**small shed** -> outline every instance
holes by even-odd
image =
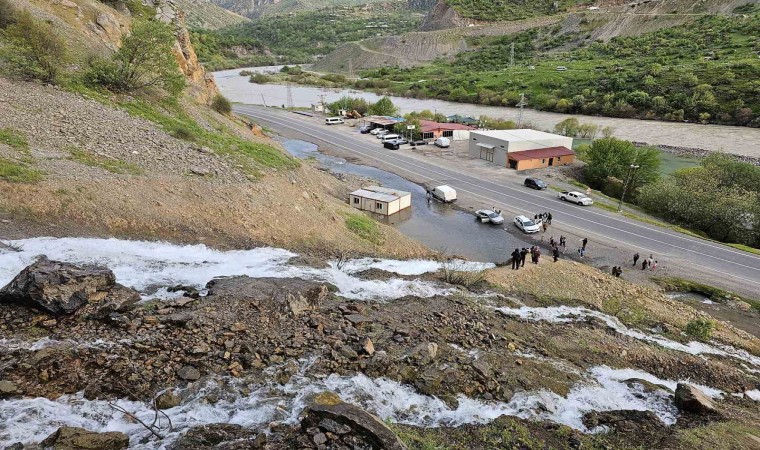
[[[511,152],[507,153],[509,167],[518,170],[523,170],[547,167],[552,166],[558,166],[571,164],[575,159],[575,152],[565,147],[550,147],[540,149]]]
[[[388,216],[396,213],[411,206],[411,193],[395,189],[376,186],[370,186],[349,193],[349,204],[354,208]]]

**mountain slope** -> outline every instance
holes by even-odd
[[[217,29],[249,21],[249,19],[224,8],[218,6],[210,0],[172,0],[176,7],[186,12],[187,18],[187,24],[190,28],[209,29]]]
[[[339,7],[352,7],[356,6],[382,2],[388,3],[405,4],[405,0],[391,0],[390,2],[386,0],[209,0],[217,5],[234,12],[252,18],[267,16],[287,14],[308,11],[313,11]]]

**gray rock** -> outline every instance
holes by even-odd
[[[327,438],[325,434],[323,433],[317,433],[312,439],[315,444],[319,445],[323,444],[327,442]]]
[[[348,426],[352,432],[361,436],[378,448],[386,450],[407,450],[405,444],[378,418],[355,406],[342,402],[335,393],[325,392],[314,397],[306,412],[302,427],[306,428],[321,423],[324,419],[329,419],[339,424]]]
[[[228,449],[255,449],[262,448],[266,440],[265,435],[257,433],[240,425],[218,423],[193,427],[178,439],[171,448],[174,450],[194,450],[219,449],[223,448]]]
[[[362,315],[358,314],[349,314],[351,315],[346,315],[345,317],[352,325],[356,327],[360,327],[367,323],[371,323],[373,321],[372,320]]]
[[[89,317],[97,319],[104,319],[110,316],[114,313],[123,313],[131,310],[141,299],[139,293],[132,289],[117,283],[116,282],[105,298],[101,301],[94,305],[95,311]]]
[[[322,419],[318,424],[319,428],[324,431],[339,435],[343,435],[349,433],[351,430],[351,428],[345,425],[339,423],[331,419]]]
[[[180,396],[175,394],[171,391],[166,391],[158,396],[155,401],[156,401],[156,407],[161,410],[165,409],[169,409],[180,405],[181,401]]]
[[[710,398],[697,388],[691,385],[683,383],[678,383],[675,393],[675,403],[679,410],[689,413],[700,415],[705,415],[715,413],[716,409]]]
[[[212,297],[216,295],[225,296],[245,297],[250,301],[258,302],[260,309],[276,313],[280,312],[298,316],[305,311],[316,309],[329,295],[330,290],[327,284],[295,278],[252,278],[245,276],[214,279],[205,286],[209,289],[208,296]]]
[[[92,432],[82,428],[74,427],[61,427],[39,444],[45,448],[52,447],[56,450],[117,450],[126,449],[129,445],[129,438],[126,434],[119,432],[110,432],[100,433]]]
[[[16,384],[10,381],[4,380],[0,380],[0,398],[10,396],[17,395],[21,393]]]
[[[201,375],[199,370],[197,368],[187,365],[189,366],[184,366],[177,371],[177,376],[182,379],[188,381],[195,381],[199,379]]]
[[[614,411],[593,412],[586,414],[583,418],[583,422],[590,430],[599,426],[608,426],[612,428],[617,432],[627,433],[636,432],[652,432],[658,429],[665,427],[665,425],[655,414],[650,411],[626,410],[612,410]]]
[[[111,270],[101,267],[92,267],[84,268],[63,262],[52,261],[43,255],[34,263],[24,269],[7,285],[0,290],[0,303],[15,303],[47,312],[53,315],[70,314],[90,303],[96,303],[105,299],[115,284],[115,277]]]

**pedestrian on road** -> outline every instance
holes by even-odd
[[[647,261],[647,259],[643,259],[645,260],[642,260],[642,270],[646,270],[647,266],[648,259]]]
[[[549,211],[549,213],[547,213],[547,223],[550,224],[552,223],[552,215]]]
[[[582,241],[582,247],[585,252],[587,244],[588,243],[588,239],[584,237]]]
[[[637,251],[633,257],[633,266],[636,266],[637,264],[637,262],[640,257],[639,253]]]
[[[520,252],[517,248],[513,251],[511,255],[512,259],[511,258],[512,264],[512,268],[513,270],[517,270],[519,269],[520,257]]]
[[[558,261],[559,257],[559,248],[556,246],[554,246],[552,251],[555,264]]]
[[[527,255],[529,252],[527,248],[522,248],[521,252],[520,253],[520,257],[521,267],[524,267]]]

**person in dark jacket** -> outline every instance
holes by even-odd
[[[555,264],[558,261],[559,257],[559,248],[556,246],[554,246],[552,251]]]
[[[633,266],[636,266],[638,261],[640,257],[639,253],[637,251],[633,257]]]
[[[521,267],[524,267],[527,255],[529,252],[527,248],[522,248],[521,252],[520,253],[520,259]]]
[[[552,222],[552,214],[549,212],[546,217],[547,219],[548,224],[551,224]]]
[[[512,264],[512,268],[513,270],[517,270],[519,269],[520,259],[520,250],[516,248],[512,253],[511,255],[512,259],[511,258]]]
[[[584,239],[582,241],[582,248],[585,252],[587,244],[588,243],[588,239],[584,237]]]

